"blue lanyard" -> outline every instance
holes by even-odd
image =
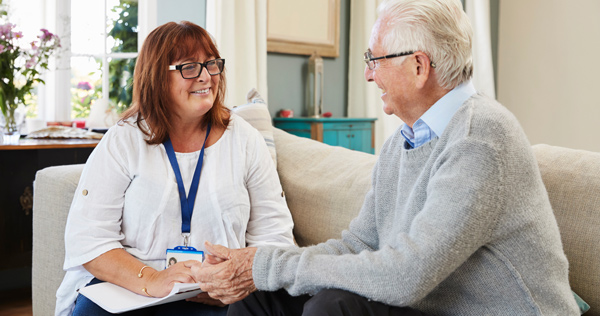
[[[186,195],[181,174],[175,154],[171,141],[168,139],[163,143],[170,162],[175,174],[177,182],[180,199],[182,218],[182,233],[190,233],[190,224],[198,188],[203,161],[205,145],[210,132],[211,126],[209,122],[207,129],[206,135],[200,154],[193,177],[188,198]]]

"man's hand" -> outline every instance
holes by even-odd
[[[200,285],[201,289],[214,299],[218,300],[225,304],[230,304],[243,299],[256,290],[252,275],[252,265],[257,248],[231,249],[206,242],[206,250],[211,253],[205,260],[203,264],[194,264],[192,267],[192,273],[195,279]]]

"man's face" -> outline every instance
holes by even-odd
[[[411,98],[414,91],[414,77],[411,70],[411,62],[406,59],[412,56],[405,56],[391,59],[381,59],[376,61],[375,69],[371,70],[365,66],[365,79],[369,82],[374,82],[382,92],[381,97],[384,103],[383,110],[388,115],[394,114],[406,122],[407,114],[410,110]],[[384,36],[386,32],[386,23],[385,18],[380,18],[376,22],[373,28],[369,44],[369,48],[373,56],[377,57],[400,52],[387,52],[382,45]]]

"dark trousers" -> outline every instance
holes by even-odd
[[[195,315],[202,316],[224,316],[227,312],[227,307],[221,307],[213,306],[182,300],[178,301],[131,311],[120,314],[120,315],[135,316],[144,316],[151,315],[158,316],[167,315],[171,316],[176,315],[182,315],[191,316]],[[106,316],[113,315],[103,309],[83,295],[78,294],[72,316]],[[103,282],[95,278],[85,286]]]
[[[276,292],[255,292],[243,300],[230,305],[228,316],[264,315],[273,316],[298,316],[302,315],[313,316],[331,316],[335,315],[340,316],[362,316],[366,315],[379,316],[383,316],[387,315],[392,316],[427,316],[425,314],[410,308],[390,306],[379,302],[371,301],[359,295],[345,291],[336,289],[329,289],[321,291],[314,296],[305,295],[294,297],[290,295],[284,290],[280,290]]]

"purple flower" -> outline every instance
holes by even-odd
[[[33,56],[26,62],[25,66],[27,69],[32,68],[35,66],[36,62],[36,58],[35,57],[37,56]]]
[[[39,30],[43,32],[44,33],[40,36],[37,37],[43,41],[47,41],[52,39],[55,35],[50,32],[46,29],[43,28]]]
[[[2,72],[3,82],[7,87],[8,91],[15,91],[15,93],[28,93],[36,82],[40,80],[41,71],[48,68],[48,61],[51,56],[60,45],[59,38],[46,30],[42,30],[42,37],[47,40],[37,40],[29,43],[31,48],[23,47],[19,45],[23,38],[23,33],[14,31],[15,25],[11,23],[5,24],[0,24],[0,51],[3,67],[0,72]],[[8,75],[12,75],[16,80],[10,80],[6,79]],[[0,104],[3,112],[6,110],[5,104]],[[15,94],[8,96],[15,99]],[[3,65],[7,65],[6,69]]]
[[[91,84],[89,82],[85,81],[78,82],[77,89],[86,90],[91,90],[92,88]]]
[[[14,25],[10,23],[6,23],[8,24],[0,25],[0,35],[8,37],[11,33],[14,26]]]

